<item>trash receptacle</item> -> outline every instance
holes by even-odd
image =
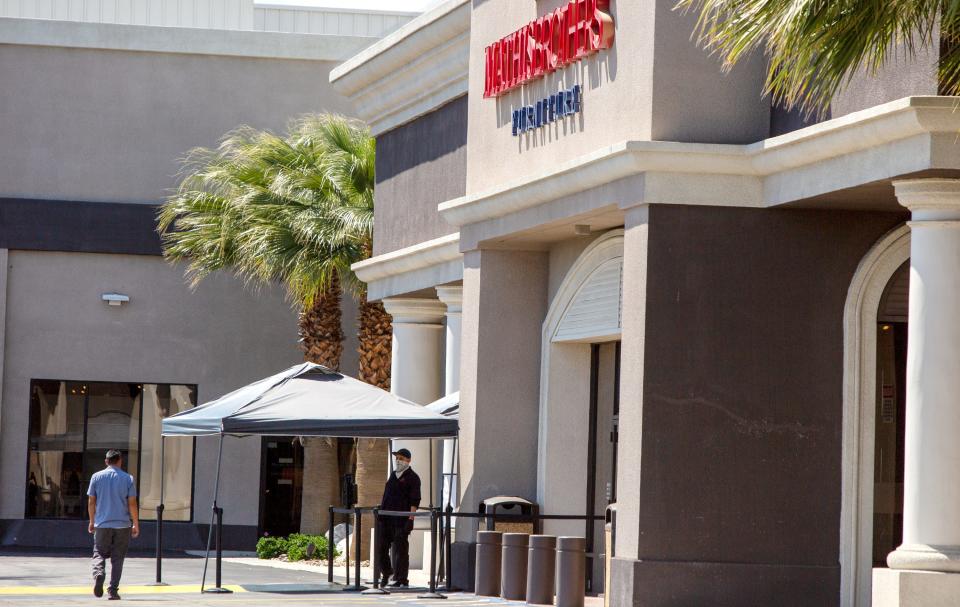
[[[501,590],[501,547],[502,533],[495,531],[479,531],[477,535],[475,576],[475,594],[479,596],[486,596],[499,597]]]
[[[540,533],[540,525],[536,517],[539,513],[538,505],[524,498],[513,496],[496,496],[481,500],[478,509],[478,513],[490,515],[489,517],[480,519],[479,529],[484,530],[517,533],[536,534]],[[530,516],[530,520],[505,520],[497,521],[494,515],[498,514]]]
[[[617,504],[610,504],[606,509],[605,514],[604,573],[604,607],[610,607],[610,576],[612,559],[614,556],[614,551],[616,535],[616,516]]]

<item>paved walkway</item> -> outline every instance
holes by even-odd
[[[417,594],[425,590],[412,589],[383,596],[360,595],[326,584],[326,571],[302,565],[298,568],[265,566],[261,563],[253,564],[245,559],[225,559],[223,566],[223,583],[234,593],[221,595],[199,594],[199,583],[203,565],[203,559],[187,557],[164,559],[164,580],[169,586],[150,586],[154,579],[155,563],[152,558],[136,557],[127,559],[120,591],[126,604],[131,602],[140,607],[169,607],[173,605],[186,604],[202,607],[221,607],[255,605],[273,605],[342,607],[432,607],[519,606],[524,604],[454,592],[445,600],[418,599]],[[76,555],[61,556],[0,553],[0,605],[33,606],[48,606],[101,605],[105,598],[98,599],[92,595],[88,557]],[[588,606],[593,607],[603,605],[599,599],[589,599]],[[207,581],[213,583],[213,560]]]

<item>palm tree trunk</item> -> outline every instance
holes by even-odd
[[[390,390],[391,349],[392,345],[392,322],[381,302],[369,302],[363,292],[359,307],[359,379],[386,390]],[[360,439],[358,443],[356,480],[358,487],[358,503],[363,506],[379,504],[388,472],[388,441],[384,439]],[[362,543],[363,558],[369,558],[369,540]]]
[[[325,534],[329,527],[328,506],[339,502],[339,488],[341,474],[336,440],[325,438],[301,438],[304,450],[300,529],[302,533]],[[333,280],[326,292],[318,295],[312,306],[302,311],[299,316],[300,343],[306,360],[335,370],[339,369],[344,337],[341,321],[341,288],[338,280]]]
[[[311,306],[301,311],[299,318],[299,341],[304,354],[305,360],[322,365],[332,370],[339,370],[344,338],[342,327],[341,301],[342,291],[338,280],[333,279],[325,292],[318,295]]]

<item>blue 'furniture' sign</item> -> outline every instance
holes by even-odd
[[[513,111],[512,116],[512,135],[515,136],[541,127],[564,117],[575,114],[581,111],[581,85],[576,85],[569,89],[560,91],[533,104],[522,107]]]

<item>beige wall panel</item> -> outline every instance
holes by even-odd
[[[551,393],[557,396],[545,404],[541,422],[547,427],[541,435],[546,443],[541,451],[543,455],[544,491],[542,509],[545,514],[583,514],[586,508],[587,459],[589,435],[590,383],[591,346],[587,344],[575,344],[551,343],[549,378]],[[544,526],[544,533],[564,535],[582,535],[585,531],[583,521],[549,521]]]
[[[323,62],[8,45],[0,45],[0,141],[0,196],[103,201],[157,202],[177,184],[178,161],[194,146],[216,146],[222,134],[242,124],[280,131],[293,116],[324,110],[350,114],[350,104],[327,83],[332,63]]]
[[[254,293],[226,275],[213,275],[192,292],[184,283],[182,271],[157,257],[12,251],[9,256],[6,350],[2,405],[4,422],[0,436],[0,481],[6,489],[0,496],[0,518],[21,518],[24,514],[25,473],[27,452],[29,387],[31,378],[198,384],[201,403],[302,360],[297,347],[296,315],[279,290],[267,289]],[[227,524],[256,525],[259,505],[260,438],[227,438],[224,444],[224,479],[221,489]],[[208,520],[217,451],[217,438],[198,438],[195,465],[194,519],[199,523]],[[121,307],[111,307],[101,300],[101,294],[112,290],[128,295],[132,300]]]
[[[548,170],[566,161],[615,142],[631,139],[646,140],[651,138],[652,79],[653,75],[654,7],[651,1],[611,2],[611,10],[617,29],[613,47],[497,98],[483,98],[485,47],[563,4],[557,0],[534,2],[516,2],[512,0],[475,1],[471,24],[469,98],[467,194],[476,193],[516,179]],[[514,108],[529,104],[574,84],[583,85],[583,109],[581,113],[518,137],[511,136],[511,113]],[[626,24],[632,25],[629,31],[619,29]]]
[[[761,96],[765,62],[758,56],[725,73],[719,62],[691,40],[697,16],[674,11],[675,2],[668,0],[611,1],[610,12],[617,30],[613,47],[496,98],[484,99],[484,48],[564,3],[559,0],[520,3],[510,0],[475,1],[472,16],[469,93],[467,194],[475,194],[522,178],[549,171],[577,157],[625,140],[662,140],[714,143],[749,143],[765,138],[769,131],[769,102]],[[576,84],[583,85],[583,112],[516,137],[511,135],[512,111]]]

